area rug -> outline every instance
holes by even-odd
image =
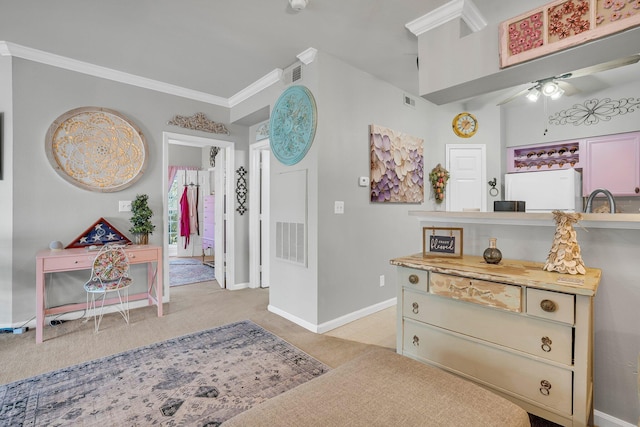
[[[0,426],[97,426],[110,425],[133,426],[161,425],[166,426],[216,426],[237,414],[328,371],[328,367],[297,348],[250,321],[246,320],[173,339],[0,386]]]
[[[197,260],[191,259],[172,259],[169,263],[169,270],[170,286],[177,286],[189,284],[215,280],[214,268],[203,264]]]

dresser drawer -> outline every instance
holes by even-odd
[[[572,371],[531,359],[516,353],[512,353],[499,348],[468,339],[465,336],[404,319],[403,354],[428,362],[487,384],[499,390],[521,396],[570,416],[572,412]]]
[[[421,290],[426,292],[428,288],[428,272],[424,270],[414,269],[403,267],[398,268],[398,286]]]
[[[574,325],[575,317],[574,311],[575,307],[575,296],[571,294],[566,294],[557,292],[528,288],[527,291],[527,314],[534,316]]]
[[[429,292],[433,294],[474,303],[486,306],[497,308],[514,312],[522,312],[522,288],[519,286],[505,284],[437,273],[431,273],[429,277]]]
[[[404,317],[487,341],[571,366],[573,353],[573,331],[571,326],[531,318],[521,314],[512,313],[505,311],[488,309],[480,305],[464,304],[452,299],[435,296],[405,289],[403,295],[402,308]]]

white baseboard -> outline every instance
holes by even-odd
[[[226,288],[229,290],[238,290],[243,289],[250,288],[250,283],[248,282],[244,282],[246,283],[237,283],[232,286]]]
[[[597,410],[594,410],[594,424],[599,427],[637,427],[632,424],[614,417],[608,414],[601,412]],[[640,419],[638,425],[640,427]]]
[[[269,304],[267,308],[271,312],[280,316],[314,333],[318,333],[317,325],[306,321],[285,311],[278,308],[270,304]]]
[[[318,333],[324,333],[354,321],[396,305],[397,303],[397,298],[393,298],[373,305],[348,314],[327,322],[325,322],[318,326]]]
[[[268,305],[268,310],[312,332],[321,334],[351,322],[357,320],[385,309],[396,305],[397,298],[392,298],[392,299],[375,304],[324,323],[317,325],[300,318],[291,314],[272,305]]]

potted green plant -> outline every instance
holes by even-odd
[[[153,211],[148,207],[148,195],[144,194],[140,195],[136,195],[136,197],[131,204],[132,216],[130,220],[132,226],[129,230],[134,235],[134,243],[142,245],[148,244],[148,236],[153,233],[155,227],[150,220],[153,215]]]

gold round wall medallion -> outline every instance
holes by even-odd
[[[125,189],[140,179],[146,168],[148,160],[147,144],[141,131],[132,121],[116,111],[97,107],[83,107],[68,111],[56,119],[51,125],[46,135],[46,153],[50,163],[56,172],[64,179],[74,185],[87,190],[99,192],[113,192]]]
[[[453,120],[452,125],[453,130],[456,135],[463,138],[468,138],[472,136],[477,132],[478,128],[478,122],[475,116],[467,112],[463,112],[456,115]]]

